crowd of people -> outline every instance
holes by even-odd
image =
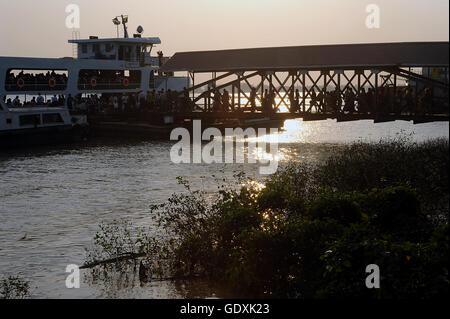
[[[309,110],[314,108],[318,111],[329,113],[361,113],[365,114],[398,112],[405,111],[399,106],[404,105],[412,106],[413,102],[410,90],[406,90],[400,94],[395,95],[395,90],[391,87],[382,87],[378,89],[378,93],[372,88],[367,89],[361,88],[359,93],[352,88],[348,88],[344,91],[336,90],[328,91],[324,89],[319,90],[317,94],[313,88],[310,92],[310,101]],[[400,102],[401,99],[405,99],[405,103]],[[406,100],[411,97],[411,101],[407,102]]]
[[[79,74],[78,87],[80,89],[124,89],[124,88],[135,89],[140,87],[140,71],[130,71],[129,77],[125,75],[124,71],[108,70],[81,70]]]
[[[66,89],[68,80],[66,72],[55,72],[54,70],[40,73],[25,73],[22,69],[19,73],[7,72],[5,86],[7,91],[38,91],[61,90]],[[131,71],[129,76],[125,76],[124,71],[106,70],[81,70],[79,76],[79,81],[78,83],[79,89],[88,89],[92,88],[101,89],[122,89],[126,88],[135,89],[140,86],[140,71]]]
[[[404,88],[396,89],[391,86],[384,86],[377,89],[371,88],[367,89],[363,88],[358,92],[351,88],[341,91],[336,89],[332,91],[322,90],[317,95],[313,89],[311,92],[311,97],[310,108],[316,108],[317,111],[332,113],[339,113],[382,114],[393,113],[397,114],[404,113],[413,113],[417,112],[422,113],[431,111],[433,103],[433,96],[430,88],[426,88],[418,94],[416,103],[416,98],[414,90],[410,88]],[[298,104],[294,99],[294,113],[298,108]]]
[[[320,113],[372,114],[403,113],[424,113],[432,111],[433,99],[431,89],[427,88],[422,89],[416,99],[414,90],[410,88],[402,88],[396,90],[392,87],[386,86],[376,90],[372,88],[367,89],[361,88],[359,93],[352,88],[348,88],[343,91],[336,90],[328,91],[324,89],[316,92],[314,88],[308,89],[304,99],[298,89],[289,91],[286,97],[278,98],[274,90],[265,89],[262,95],[258,95],[255,88],[251,89],[248,100],[241,104],[247,111],[271,114],[278,112],[281,104],[286,104],[291,113],[307,112]],[[9,98],[5,102],[10,107],[33,106],[66,106],[72,110],[99,112],[135,112],[184,113],[191,112],[195,109],[195,105],[189,95],[189,91],[185,88],[183,93],[170,90],[164,90],[135,93],[111,94],[91,94],[84,97],[80,94],[74,97],[70,95],[54,95],[48,99],[40,94],[22,103],[18,96],[13,99]],[[221,92],[217,90],[204,94],[206,103],[204,111],[211,112],[233,112],[238,108],[237,103],[233,103],[231,94],[225,89]]]
[[[194,104],[190,98],[186,89],[184,90],[184,94],[180,94],[177,92],[169,89],[166,91],[163,89],[158,91],[154,90],[146,92],[141,92],[136,94],[132,93],[117,95],[106,95],[102,96],[103,100],[99,104],[104,106],[115,112],[141,111],[145,112],[174,113],[183,112],[183,113],[192,111],[194,107]]]
[[[335,89],[331,91],[324,89],[320,90],[316,93],[315,88],[311,88],[306,92],[304,100],[298,89],[290,90],[286,96],[281,97],[273,90],[266,89],[260,97],[255,88],[251,88],[248,100],[248,103],[244,103],[251,112],[260,111],[267,114],[278,112],[280,104],[286,104],[291,113],[306,112],[341,113],[360,113],[364,114],[387,113],[394,113],[398,114],[403,113],[426,112],[431,111],[433,96],[430,88],[426,88],[418,94],[416,103],[414,90],[410,88],[400,88],[396,90],[391,86],[384,86],[377,89],[371,88],[367,90],[363,88],[357,93],[351,86],[342,91]],[[221,91],[217,90],[208,97],[212,100],[212,105],[206,104],[207,111],[226,112],[234,111],[235,107],[234,103],[230,103],[230,93],[226,90]]]
[[[65,72],[59,73],[55,72],[54,70],[45,72],[37,73],[25,73],[23,70],[16,74],[12,72],[8,72],[6,76],[6,90],[10,91],[31,90],[35,91],[44,90],[64,90],[67,86],[67,82],[68,78]]]
[[[24,107],[43,106],[47,107],[66,106],[66,99],[64,95],[54,95],[49,98],[38,93],[38,95],[33,97],[28,100],[24,99],[23,102],[18,95],[14,98],[9,98],[3,97],[3,101],[5,102],[8,107]]]

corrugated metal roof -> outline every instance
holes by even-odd
[[[261,48],[212,51],[186,52],[177,53],[163,66],[162,71],[170,72],[179,71],[212,72],[216,71],[263,70],[275,70],[309,68],[329,68],[362,67],[380,67],[395,66],[410,67],[433,66],[449,66],[449,42],[410,42],[408,43],[387,43],[331,45]]]

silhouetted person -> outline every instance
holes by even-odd
[[[256,95],[257,97],[256,89],[252,87],[251,89],[250,96],[250,100],[251,112],[255,112],[256,110]]]
[[[310,97],[310,107],[312,110],[312,107],[316,106],[317,100],[317,96],[315,91],[313,87],[311,90]]]

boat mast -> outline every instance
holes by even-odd
[[[129,38],[126,24],[128,21],[128,16],[125,16],[125,17],[122,15],[121,15],[123,27],[124,29],[124,38],[128,38],[128,36]]]

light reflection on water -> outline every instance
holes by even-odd
[[[415,125],[410,122],[400,121],[380,123],[375,124],[370,120],[364,120],[338,123],[334,120],[330,119],[321,121],[310,121],[306,122],[296,119],[294,120],[286,120],[282,131],[276,137],[267,135],[257,139],[257,141],[276,142],[283,144],[296,143],[348,143],[356,141],[376,142],[382,139],[394,138],[400,136],[411,136],[412,141],[423,141],[431,138],[448,137],[447,127],[448,129],[448,122],[439,122]]]
[[[162,141],[130,141],[98,140],[83,146],[73,146],[32,149],[0,153],[0,275],[19,274],[31,280],[35,297],[77,297],[90,298],[99,297],[168,298],[229,296],[205,283],[154,282],[145,286],[133,285],[119,289],[113,289],[100,285],[84,285],[78,290],[65,289],[65,267],[69,264],[82,264],[85,256],[84,248],[88,246],[100,222],[118,219],[126,219],[138,226],[145,226],[155,229],[148,212],[150,204],[164,201],[174,192],[182,191],[182,187],[177,184],[176,177],[183,176],[197,188],[201,188],[213,193],[222,177],[232,181],[234,174],[244,171],[251,177],[258,177],[259,164],[171,164],[169,153],[173,143]],[[399,135],[411,135],[414,141],[423,141],[429,138],[448,137],[449,131],[448,123],[433,123],[416,125],[406,122],[397,122],[374,124],[370,121],[336,123],[332,120],[316,122],[303,122],[299,120],[288,120],[278,136],[281,165],[288,161],[320,161],[327,157],[341,144],[358,140],[373,141]],[[274,137],[264,136],[257,138],[269,141]]]

